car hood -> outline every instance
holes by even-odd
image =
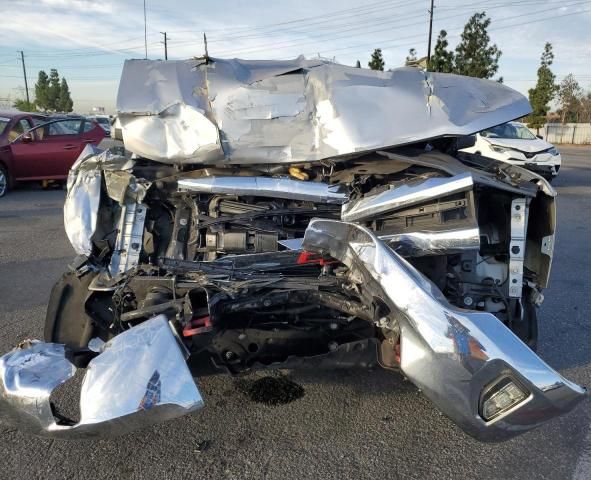
[[[512,149],[530,153],[538,152],[550,149],[553,145],[541,139],[536,138],[535,140],[509,139],[493,138],[486,138],[485,140],[493,145]]]
[[[368,152],[445,136],[460,136],[474,133],[528,114],[532,109],[523,95],[497,82],[448,74],[426,72],[416,68],[401,68],[386,72],[355,68],[301,57],[291,61],[259,61],[214,59],[210,58],[178,61],[126,60],[118,92],[117,108],[126,148],[137,155],[157,161],[174,164],[195,163],[290,163],[322,160],[328,158]]]

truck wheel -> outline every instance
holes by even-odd
[[[0,165],[0,197],[3,197],[7,192],[9,188],[9,178],[7,170],[3,165]]]

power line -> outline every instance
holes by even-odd
[[[399,40],[422,37],[422,34],[379,40],[375,40],[368,43],[352,45],[353,46],[327,50],[326,55],[339,51],[343,52],[346,51],[351,54],[366,50],[358,47],[366,46],[379,45],[383,48],[393,48],[411,45],[414,43],[398,44]],[[524,25],[538,22],[551,20],[559,17],[554,16],[533,20],[527,22],[492,28],[488,31],[493,31],[498,29]],[[495,23],[499,21],[508,20],[525,16],[532,16],[531,12],[528,13],[495,19]],[[458,14],[439,18],[438,21],[464,16],[465,13]],[[563,16],[571,16],[586,12],[591,10],[582,10],[578,11],[562,15]],[[567,6],[577,6],[575,5],[590,3],[589,0],[581,2],[572,3]],[[536,12],[536,14],[556,10],[553,8]],[[459,37],[459,34],[448,35],[448,38]],[[312,55],[317,52],[308,52],[303,55]],[[392,45],[386,42],[394,42]],[[453,28],[462,28],[461,26]],[[561,5],[565,5],[563,2]]]
[[[355,21],[333,25],[331,31],[314,35],[314,33],[320,31],[317,25],[309,30],[308,29],[288,32],[291,36],[310,38],[326,37],[334,34],[353,30],[364,29],[366,25],[379,25],[395,23],[405,19],[421,17],[425,14],[421,8],[413,11],[420,11],[420,14],[398,16],[395,18],[387,18],[376,21],[374,17],[363,20],[356,19]],[[265,41],[268,46],[269,37],[280,35],[284,36],[287,32],[283,29],[256,34],[240,35],[239,36],[233,35],[226,36],[211,40],[210,43],[226,43],[230,41],[241,41],[255,39],[261,39]],[[177,41],[176,44],[179,45],[195,43],[197,40],[193,40]],[[349,27],[354,25],[354,28],[340,29],[340,27]],[[322,23],[331,21],[331,19],[322,21]]]
[[[324,15],[319,14],[314,16],[295,19],[287,21],[267,24],[232,28],[234,32],[242,30],[263,30],[270,27],[274,28],[279,26],[292,25],[296,23],[306,22],[307,26],[312,21],[316,21],[320,17],[330,15],[331,18],[342,16],[349,13],[353,13],[358,14],[363,11],[377,7],[377,6],[387,4],[389,9],[392,5],[391,0],[385,0],[365,5],[361,7],[356,7],[328,12]],[[176,31],[170,31],[173,33],[181,33],[194,32],[194,30],[180,30]],[[223,31],[228,29],[208,29],[208,32]],[[408,4],[413,2],[409,0],[400,3],[404,3]]]
[[[394,4],[384,1],[382,1],[360,7],[333,12],[330,19],[318,20],[318,16],[296,19],[285,22],[275,23],[242,28],[242,32],[254,31],[281,25],[297,25],[298,22],[314,19],[314,22],[307,22],[308,27],[313,23],[330,22],[334,21],[333,17],[340,16],[342,20],[348,16],[372,14],[394,6],[405,4],[409,4],[412,2],[401,2]],[[28,57],[68,57],[108,55],[122,54],[127,54],[131,51],[138,50],[142,47],[138,45],[130,47],[115,49],[112,51],[90,52],[87,50],[63,50],[58,53],[47,53],[43,54],[29,53]],[[531,0],[525,2],[508,2],[501,4],[497,4],[501,6],[538,3]],[[230,39],[237,39],[236,35],[217,40],[218,41],[226,41]],[[389,20],[386,22],[378,22],[382,24],[401,20],[403,17],[398,16],[396,20]],[[108,44],[101,44],[101,48],[116,44],[121,44],[121,41]],[[144,34],[144,50],[146,53],[146,37]],[[268,44],[263,48],[258,48],[258,50],[268,50]],[[246,50],[240,50],[249,53],[254,50],[251,48]],[[267,37],[271,32],[263,33],[263,37]],[[296,33],[299,34],[304,34],[303,30]],[[130,40],[142,37],[131,37]],[[154,45],[160,44],[160,42],[149,44]],[[234,29],[233,32],[240,31],[240,29]],[[214,38],[210,43],[217,42]],[[482,4],[487,2],[479,2],[475,4]],[[339,26],[344,26],[348,24],[339,24]],[[174,43],[178,45],[183,44],[179,42]],[[443,6],[439,8],[452,8]],[[190,41],[185,43],[189,44],[194,42]],[[462,5],[463,8],[470,5]],[[221,52],[220,55],[224,55],[225,52]],[[486,7],[491,8],[491,4]],[[285,28],[280,31],[284,32]]]
[[[125,43],[142,39],[145,39],[143,34],[140,36],[128,37],[121,39],[117,41],[106,43],[106,44],[101,42],[100,46],[97,48],[105,48],[115,46],[120,46]],[[91,46],[88,46],[83,48],[69,49],[60,49],[60,52],[65,54],[74,53],[83,53],[88,52],[88,48],[96,48]],[[36,54],[40,53],[43,54],[48,52],[48,50],[28,49],[28,56],[31,56],[31,53]],[[149,33],[148,36],[153,36],[156,34]]]
[[[315,26],[309,30],[307,29],[290,32],[291,35],[310,37],[314,38],[330,36],[336,33],[346,32],[360,29],[364,30],[367,24],[374,26],[387,24],[391,25],[402,20],[421,17],[425,15],[423,8],[419,8],[408,11],[405,15],[398,15],[394,18],[387,18],[376,21],[374,17],[360,21],[356,16],[355,21],[330,26],[333,27],[345,27],[354,26],[354,28],[342,29],[336,30],[332,29],[327,33],[323,33],[314,35],[313,33],[318,32],[318,27]],[[253,35],[231,35],[212,40],[210,43],[219,42],[217,43],[239,40],[260,38],[265,41],[265,48],[267,48],[269,37],[275,35],[285,35],[285,29],[279,29]],[[506,1],[504,2],[491,4],[487,1],[481,0],[477,2],[465,5],[463,7],[477,6],[482,5],[488,8],[505,7],[509,5],[514,6],[522,6],[534,4],[538,4],[539,0]],[[189,44],[193,43],[197,40],[176,41],[175,45]],[[324,23],[333,21],[333,18],[318,21],[314,23]],[[407,2],[403,2],[399,4],[391,4],[389,7],[400,5]],[[464,13],[460,13],[459,16],[464,16]],[[411,25],[418,25],[421,23],[415,23]],[[412,12],[421,12],[417,14]],[[365,30],[364,33],[370,33]]]
[[[352,28],[324,33],[314,36],[315,39],[303,42],[291,42],[289,41],[274,43],[272,48],[294,48],[317,43],[318,39],[327,37],[332,40],[344,38],[350,38],[351,36],[364,35],[371,33],[377,33],[385,31],[390,31],[391,27],[398,22],[401,18],[374,23],[374,25],[389,24],[384,28],[368,30],[362,26],[358,25]],[[244,49],[232,50],[227,50],[220,52],[216,52],[216,55],[222,56],[231,55],[249,54],[268,50],[268,43]],[[398,28],[424,25],[422,21],[419,22],[409,23],[398,25]],[[459,17],[465,17],[466,12],[456,14],[441,18],[441,20],[449,19]],[[501,6],[507,6],[506,2],[490,5],[487,8],[495,8]],[[358,33],[348,33],[344,35],[335,36],[335,33],[355,32],[361,28],[363,30]],[[479,5],[486,4],[489,2],[481,1],[472,5]],[[577,5],[583,3],[588,3],[588,0],[587,0],[569,5]],[[527,15],[531,15],[531,11],[526,14],[509,17],[512,18]],[[537,13],[554,10],[554,8],[546,10],[535,12]],[[528,4],[534,3],[533,0],[526,0]],[[377,44],[377,40],[370,43]],[[424,13],[419,15],[423,17]],[[561,5],[565,5],[564,1]],[[416,16],[407,18],[415,18]]]
[[[60,53],[34,54],[28,54],[29,57],[39,58],[74,57],[86,57],[108,55],[113,55],[115,54],[124,55],[131,51],[141,51],[145,45],[143,44],[131,47],[106,51],[93,52],[69,53],[64,53],[60,51]],[[159,42],[149,44],[152,45],[158,45]]]
[[[100,64],[86,64],[82,63],[72,64],[62,64],[58,62],[51,61],[51,68],[64,69],[88,69],[99,68],[118,67],[122,67],[125,60],[122,60],[116,63]],[[20,63],[20,59],[15,59],[15,63],[14,61],[13,64],[0,64],[0,66],[4,66],[4,68],[21,68]],[[48,64],[40,65],[42,64],[30,64],[29,62],[28,67],[30,68],[37,69],[48,69]]]
[[[360,16],[373,15],[397,7],[413,3],[405,0],[397,3],[392,3],[384,7],[378,9],[346,16],[343,19],[352,18],[354,18],[354,21],[345,23],[338,23],[333,26],[338,27],[374,23],[377,17],[371,17],[360,21]],[[264,38],[274,34],[285,34],[286,30],[284,27],[277,29],[253,34],[227,35],[215,42],[220,42],[228,40],[241,40],[257,38]],[[297,31],[289,30],[288,33],[295,34],[304,35],[311,32],[315,32],[319,29],[319,25],[329,24],[336,20],[339,21],[342,19],[336,19],[331,14],[331,18],[326,18],[311,22],[306,23],[303,30],[299,26]],[[397,20],[408,18],[408,16],[396,16]],[[407,13],[422,11],[422,9],[414,9]]]
[[[420,15],[410,15],[409,11],[405,15],[373,24],[389,24],[387,28],[369,30],[363,25],[359,25],[355,28],[341,29],[320,34],[315,37],[318,39],[328,36],[333,39],[346,38],[353,36],[389,30],[392,25],[398,25],[398,28],[404,28],[416,25],[421,25],[423,22],[415,22],[411,23],[407,22],[401,23],[401,19],[410,19]],[[133,50],[138,50],[141,46],[116,49],[111,52],[88,52],[88,51],[67,53],[63,49],[60,53],[32,54],[28,53],[28,57],[45,58],[50,58],[55,59],[61,57],[73,58],[82,57],[91,57],[101,55],[111,55],[115,54],[124,55]],[[420,37],[423,35],[411,35],[409,36],[399,37],[383,40],[374,40],[370,43],[361,44],[357,44],[347,47],[330,50],[334,52],[339,51],[343,52],[358,48],[364,45],[374,45],[380,42],[396,42],[392,47],[407,45],[405,44],[399,44],[401,40]],[[355,9],[348,9],[341,11],[341,20],[351,13],[351,11],[355,11],[359,14],[363,13],[366,15],[386,8],[382,5],[389,2],[378,2],[369,6],[359,7]],[[491,5],[481,1],[462,6],[463,8],[472,5],[480,5],[485,4],[487,9],[497,8],[510,5],[515,6],[524,6],[539,3],[532,0],[528,0],[521,2],[499,2]],[[270,50],[268,41],[264,46],[259,47],[255,45],[251,47],[238,50],[217,52],[221,56],[226,54],[245,53],[250,53]],[[272,44],[273,48],[281,47],[284,48],[299,48],[304,45],[317,43],[318,40],[286,43],[282,42]],[[502,25],[498,27],[490,28],[491,31],[503,28],[511,28],[532,23],[549,20],[548,18],[543,18],[517,24]],[[265,26],[251,27],[247,30],[252,30],[256,28],[266,28],[287,23],[292,24],[302,20],[291,20],[293,21],[273,24],[269,24]],[[465,12],[448,16],[436,19],[438,21],[466,15]],[[335,37],[334,33],[342,33],[349,32],[360,29],[364,30],[358,33],[343,35]],[[508,18],[498,19],[500,21],[517,18],[525,15],[532,16],[531,11],[523,15],[514,15]],[[80,65],[80,68],[103,68],[96,65]],[[582,13],[583,12],[573,12],[562,15],[551,17],[554,18]],[[564,5],[572,6],[589,3],[586,1],[567,4]],[[79,65],[64,65],[60,68],[75,68]],[[227,41],[235,37],[230,36],[218,41]],[[271,32],[268,32],[262,35],[268,40]],[[339,28],[349,25],[354,25],[351,23],[346,24],[339,24]],[[542,13],[553,9],[537,11],[534,14]],[[438,8],[451,8],[451,7],[438,5]],[[156,42],[149,45],[159,45],[161,42]],[[106,66],[118,66],[121,64],[103,65]],[[176,46],[182,44],[182,42],[174,42]],[[302,30],[297,34],[305,34]],[[324,19],[322,22],[333,21]],[[36,65],[34,68],[44,68]],[[310,18],[316,19],[319,17],[315,16]],[[16,65],[8,68],[17,68]],[[389,3],[389,8],[393,5]],[[8,56],[5,60],[10,60]],[[407,4],[408,2],[400,2]],[[143,46],[145,51],[145,43]],[[167,41],[170,40],[167,36]]]

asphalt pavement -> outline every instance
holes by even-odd
[[[244,393],[243,382],[269,375],[261,372],[237,380],[226,376],[209,377],[198,380],[206,407],[191,415],[118,438],[90,441],[61,441],[37,438],[0,426],[0,479],[107,479],[229,478],[234,479],[337,479],[454,478],[487,479],[591,479],[591,401],[587,401],[570,414],[503,444],[483,444],[469,437],[444,416],[411,384],[398,375],[378,369],[374,370],[303,371],[279,372],[303,387],[303,397],[285,405],[270,406],[250,400]],[[554,183],[558,191],[558,233],[550,288],[545,291],[546,299],[540,311],[541,326],[539,355],[571,380],[591,387],[591,328],[589,301],[591,281],[591,148],[563,148],[563,167]],[[61,190],[46,191],[30,186],[13,191],[0,200],[0,352],[6,352],[24,338],[42,338],[45,310],[51,287],[74,255],[63,230],[62,207],[65,193]]]

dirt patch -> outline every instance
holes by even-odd
[[[275,377],[267,376],[254,381],[244,380],[237,381],[237,388],[249,397],[252,401],[269,405],[277,405],[286,404],[303,397],[305,392],[303,387],[285,377]]]

